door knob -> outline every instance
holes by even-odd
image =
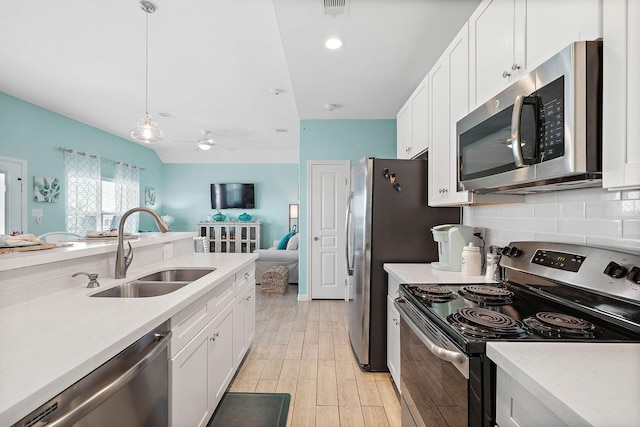
[[[320,239],[317,237],[318,236],[314,237],[314,241],[318,241]]]

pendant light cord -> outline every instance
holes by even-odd
[[[146,30],[145,45],[145,114],[148,115],[148,21],[149,11],[145,10],[145,26]]]

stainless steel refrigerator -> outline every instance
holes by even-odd
[[[351,176],[352,191],[349,199],[347,219],[347,261],[351,282],[348,306],[349,316],[349,336],[353,351],[362,369],[373,371],[387,371],[386,354],[386,311],[387,275],[383,268],[383,263],[424,263],[438,260],[438,250],[430,229],[436,225],[461,223],[461,208],[430,208],[427,203],[427,160],[415,160],[380,159],[365,157],[352,167]]]

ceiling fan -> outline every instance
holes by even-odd
[[[222,148],[222,146],[216,143],[216,142],[213,138],[213,133],[208,130],[201,130],[202,136],[199,140],[183,141],[175,141],[178,142],[183,142],[196,143],[198,148],[203,151],[207,151],[213,147],[218,147]]]

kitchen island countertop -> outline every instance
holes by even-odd
[[[640,344],[628,343],[532,343],[510,342],[488,342],[487,347],[487,354],[496,364],[568,425],[585,426],[619,427],[640,425]]]
[[[191,253],[140,268],[130,269],[126,279],[105,278],[100,280],[101,288],[89,289],[84,286],[77,286],[23,303],[0,309],[0,340],[2,349],[0,353],[0,427],[10,426],[39,405],[58,394],[130,345],[142,336],[167,320],[246,266],[255,261],[258,255],[242,253],[233,254]],[[91,298],[90,295],[161,269],[175,267],[216,267],[215,271],[170,294],[149,298]],[[108,250],[93,246],[88,252]],[[52,254],[45,257],[54,258],[61,255]]]

